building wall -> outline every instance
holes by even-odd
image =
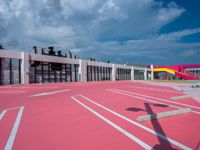
[[[72,77],[68,75],[70,73],[66,73],[67,77],[66,76],[67,80],[60,80],[66,77],[62,77],[62,71],[64,75],[64,70],[55,73],[54,77],[59,76],[54,82],[60,82],[67,81],[72,82],[76,81],[83,82],[89,81],[110,80],[115,81],[116,79],[119,80],[145,80],[149,79],[149,74],[153,72],[151,68],[142,67],[134,66],[129,66],[125,65],[108,63],[78,59],[61,57],[30,53],[16,51],[6,50],[0,50],[0,58],[7,60],[13,59],[20,60],[20,66],[15,67],[19,69],[15,69],[14,64],[12,67],[12,71],[7,70],[6,63],[1,72],[6,84],[15,84],[19,82],[23,84],[38,82],[36,83],[46,82],[46,73],[49,69],[45,67],[38,66],[39,74],[41,75],[36,76],[36,80],[33,80],[35,71],[33,67],[31,67],[33,62],[39,62],[43,64],[49,63],[51,64],[55,63],[64,65],[68,65],[72,66],[71,75],[72,73],[73,79],[68,79]],[[17,74],[19,79],[13,82],[10,81],[14,79],[9,80],[8,75],[16,76],[14,75]],[[98,74],[102,79],[97,80]],[[75,66],[77,66],[76,71],[73,71]],[[98,68],[102,70],[98,72]],[[90,66],[90,71],[89,69]]]

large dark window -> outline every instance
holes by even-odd
[[[131,69],[127,69],[117,68],[116,75],[116,80],[131,80]]]
[[[78,65],[72,64],[64,64],[58,63],[42,62],[35,61],[31,63],[30,72],[30,83],[42,83],[59,82],[77,82],[78,80]]]
[[[0,58],[0,59],[0,85],[18,84],[22,83],[21,82],[21,60],[19,59],[2,58]]]
[[[134,79],[137,80],[144,80],[144,71],[140,70],[134,70]]]
[[[100,81],[111,80],[111,72],[112,68],[107,67],[91,66],[87,66],[87,81]]]

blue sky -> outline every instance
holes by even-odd
[[[82,58],[87,58],[91,56],[96,58],[100,61],[105,61],[110,60],[116,63],[126,63],[159,64],[177,64],[200,63],[200,20],[198,16],[200,13],[200,1],[196,0],[119,0],[32,0],[0,0],[0,43],[8,49],[30,51],[34,45],[41,47],[55,46],[64,51],[71,51],[78,54]]]

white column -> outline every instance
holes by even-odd
[[[87,80],[87,69],[86,60],[81,60],[80,58],[79,63],[79,70],[78,68],[79,80],[81,82],[86,82]]]
[[[154,67],[155,66],[151,65],[151,80],[154,80]]]
[[[112,81],[116,81],[116,67],[114,63],[112,66]]]
[[[145,68],[144,71],[144,80],[147,80],[147,68]]]
[[[134,80],[134,67],[132,65],[131,70],[131,80]]]
[[[28,84],[29,82],[29,54],[24,52],[20,53],[22,54],[21,69],[21,80],[22,84]]]

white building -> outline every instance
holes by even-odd
[[[81,59],[69,58],[64,56],[52,55],[37,53],[31,53],[18,51],[8,50],[0,50],[0,85],[15,84],[41,83],[58,82],[79,82],[96,81],[113,80],[111,81],[120,80],[144,80],[153,79],[153,69],[151,68],[125,65],[108,63],[86,60]]]

